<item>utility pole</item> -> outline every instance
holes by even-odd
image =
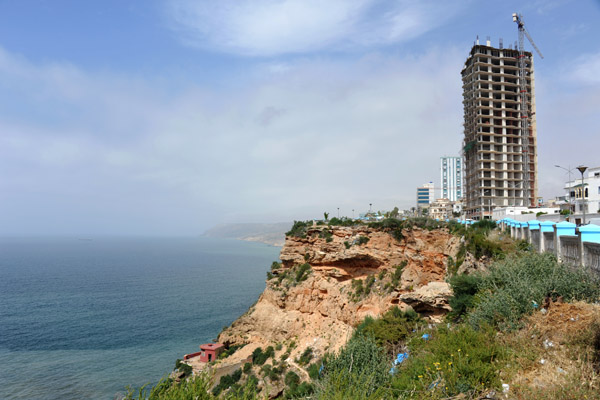
[[[586,225],[586,205],[585,192],[584,177],[584,173],[588,167],[584,166],[580,166],[576,168],[580,171],[582,179],[582,186],[581,184],[583,207],[582,206],[583,214],[583,220],[582,225]]]

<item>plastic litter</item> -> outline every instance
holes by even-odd
[[[552,348],[550,347],[554,347],[554,343],[550,341],[547,339],[545,339],[543,343],[545,349]]]
[[[541,359],[540,362],[540,364],[544,365],[546,362],[546,360],[545,359]]]
[[[430,336],[430,335],[426,333],[422,335],[422,339],[427,340],[429,340]]]
[[[557,372],[562,373],[560,374],[565,374],[566,372],[565,370],[559,367],[557,367]]]
[[[396,365],[400,364],[406,360],[408,357],[409,359],[409,355],[406,351],[405,353],[398,353],[397,357],[394,361],[394,365]]]
[[[508,393],[510,388],[509,384],[502,384],[503,393]]]
[[[437,387],[437,385],[441,382],[441,378],[438,378],[438,379],[430,384],[429,389],[433,389],[433,388]]]
[[[548,311],[544,308],[543,307],[540,311],[541,313],[545,315],[547,312]]]
[[[532,304],[533,308],[537,309],[539,307],[538,303],[532,300]]]

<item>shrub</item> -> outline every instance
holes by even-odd
[[[247,374],[251,371],[252,367],[252,364],[248,362],[247,362],[243,365],[243,369],[242,369],[245,374]]]
[[[313,225],[313,222],[309,220],[310,221],[294,221],[294,223],[290,231],[286,232],[285,236],[290,236],[302,238],[305,238],[306,236],[307,229]]]
[[[252,356],[252,363],[255,365],[263,365],[269,357],[269,355],[267,352],[263,352],[262,348],[258,347],[253,351]]]
[[[475,394],[484,387],[500,387],[499,371],[509,358],[509,352],[497,337],[496,331],[488,326],[478,330],[466,325],[460,325],[454,330],[441,326],[431,333],[431,339],[427,341],[417,337],[410,341],[409,346],[411,355],[400,367],[392,382],[392,388],[401,391],[429,392],[430,398],[442,397],[446,398],[456,396],[460,393],[468,393]]]
[[[346,249],[348,249],[352,246],[351,245],[348,241],[344,241],[344,245]]]
[[[413,310],[403,312],[398,307],[394,307],[377,319],[367,317],[356,329],[353,336],[364,336],[369,337],[374,340],[377,345],[386,350],[387,354],[394,355],[402,343],[412,332],[425,324],[424,320]]]
[[[333,241],[333,235],[331,231],[327,229],[323,229],[319,234],[319,237],[325,239],[327,243],[329,243]]]
[[[351,294],[351,299],[356,302],[357,301],[361,298],[364,292],[364,289],[362,280],[358,279],[353,279],[351,283],[352,287],[354,291],[352,295]]]
[[[282,263],[275,261],[273,261],[271,265],[271,271],[277,270],[281,268],[282,264]]]
[[[229,388],[240,380],[242,373],[242,369],[238,369],[230,375],[226,375],[222,376],[220,380],[218,385],[213,388],[212,392],[214,396],[218,396],[221,392]]]
[[[185,363],[183,363],[181,359],[177,359],[176,361],[175,368],[176,369],[182,372],[183,372],[185,377],[189,376],[192,374],[193,368],[189,365]]]
[[[375,278],[374,275],[369,275],[366,279],[365,281],[364,294],[367,295],[369,294],[375,282]]]
[[[298,283],[303,281],[307,279],[309,274],[310,274],[311,268],[310,264],[306,263],[301,265],[300,265],[296,271],[295,280]]]
[[[448,314],[448,318],[457,321],[467,313],[467,311],[473,307],[473,302],[475,294],[477,293],[482,280],[481,276],[477,275],[461,275],[456,275],[450,278],[449,282],[454,294],[449,300],[449,304],[453,310]]]
[[[548,295],[554,299],[561,295],[565,301],[580,300],[596,301],[600,295],[600,287],[598,283],[598,279],[586,271],[579,269],[575,269],[563,264],[559,264],[553,254],[521,253],[497,262],[490,269],[490,273],[484,277],[479,287],[479,291],[474,301],[475,305],[467,320],[475,327],[487,324],[496,325],[503,329],[510,329],[518,327],[520,317],[533,311],[532,302],[542,303]]]
[[[311,360],[313,357],[313,350],[311,347],[307,347],[297,361],[298,363],[299,364],[303,366],[308,364]]]
[[[387,218],[379,222],[372,222],[367,225],[370,227],[376,229],[381,230],[388,233],[393,236],[396,240],[401,241],[403,238],[402,230],[404,225],[402,221],[392,218]]]
[[[261,368],[262,375],[264,376],[268,376],[272,371],[272,366],[269,364],[264,364]]]
[[[321,364],[320,362],[316,362],[311,364],[310,364],[308,368],[307,369],[309,376],[312,380],[315,380],[319,378],[319,372]]]
[[[368,398],[380,388],[387,385],[390,379],[388,362],[383,350],[378,347],[373,339],[363,335],[359,335],[352,338],[340,352],[334,355],[327,355],[324,359],[324,376],[318,388],[317,398]],[[349,395],[354,392],[364,397],[357,397],[353,395],[349,397],[344,397],[345,392]]]
[[[240,345],[236,345],[230,346],[219,354],[219,357],[220,359],[225,358],[233,354],[238,350],[244,347],[245,345],[246,344],[242,344]]]
[[[328,221],[329,226],[354,226],[360,224],[360,222],[359,221],[355,221],[351,219],[345,217],[339,218],[335,217]]]
[[[356,240],[356,244],[360,246],[361,245],[368,243],[370,239],[366,236],[362,236],[362,235]]]
[[[288,371],[285,376],[284,382],[287,386],[292,387],[296,386],[299,384],[300,380],[299,376],[294,372],[292,371]]]
[[[394,288],[398,286],[400,282],[400,281],[403,271],[407,264],[407,260],[403,260],[400,265],[394,266],[394,270],[391,283]]]

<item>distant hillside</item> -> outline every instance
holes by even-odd
[[[228,224],[220,224],[204,232],[203,236],[212,237],[238,239],[242,240],[260,242],[275,246],[283,246],[285,239],[285,232],[289,231],[293,224],[292,222],[283,222],[281,223],[250,223]]]

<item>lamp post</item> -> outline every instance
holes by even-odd
[[[585,196],[584,177],[584,173],[587,169],[587,167],[585,166],[579,166],[576,168],[580,171],[582,179],[582,184],[581,188],[582,192],[583,208],[582,206],[583,212],[583,221],[582,225],[586,225],[586,205]]]
[[[338,220],[340,218],[340,214],[339,210],[340,210],[338,206],[337,208],[338,214],[337,212],[338,216]]]
[[[572,185],[571,184],[572,180],[571,179],[571,172],[576,168],[571,168],[569,164],[568,168],[567,168],[557,165],[554,166],[562,169],[568,172],[569,178],[569,185]],[[572,206],[570,186],[569,186],[569,211],[573,211],[571,209]]]
[[[491,189],[484,189],[483,192],[481,208],[481,220],[486,219],[484,218],[485,202],[485,197],[487,192],[489,196],[491,196]],[[491,198],[490,198],[488,207],[491,214]],[[491,220],[491,216],[490,214],[490,218]]]
[[[516,193],[517,185],[521,185],[522,182],[514,182],[508,184],[508,189],[513,188],[513,215],[515,215],[516,211]]]

